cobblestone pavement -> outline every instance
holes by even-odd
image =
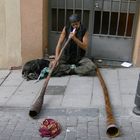
[[[44,139],[42,140],[47,140],[50,138],[41,138],[38,131],[40,125],[42,121],[46,118],[51,118],[56,120],[61,124],[62,128],[62,132],[55,138],[53,139],[58,140],[111,140],[106,134],[106,121],[104,117],[104,112],[100,113],[98,109],[93,108],[79,109],[72,108],[50,109],[43,109],[40,115],[35,119],[33,119],[28,116],[28,111],[30,111],[26,108],[1,108],[0,113],[0,140],[39,140]],[[123,114],[123,116],[116,116],[118,125],[121,133],[120,137],[114,138],[111,139],[120,140],[139,140],[140,132],[140,120],[138,117],[131,115],[131,116],[127,114]]]
[[[25,81],[21,75],[21,71],[15,71],[1,70],[0,73],[0,140],[47,140],[50,138],[41,138],[38,131],[41,123],[45,118],[51,118],[56,120],[60,123],[62,127],[62,132],[53,140],[121,140],[140,140],[140,117],[133,114],[132,110],[134,106],[134,101],[140,68],[131,68],[129,69],[102,69],[101,71],[108,88],[112,105],[113,111],[116,121],[116,123],[120,130],[120,136],[116,138],[109,138],[106,134],[106,114],[104,106],[104,100],[101,86],[97,77],[88,77],[70,76],[58,78],[51,78],[44,98],[44,103],[41,112],[38,117],[34,119],[29,117],[29,109],[33,101],[36,97],[39,90],[43,83],[43,80],[35,84],[34,81]]]

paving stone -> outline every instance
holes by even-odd
[[[101,137],[100,140],[111,140],[111,138],[107,137]],[[121,139],[115,138],[115,140],[117,139],[118,140],[123,140]]]
[[[103,126],[99,126],[99,132],[101,137],[105,138],[109,137],[106,135],[106,128],[103,124]]]
[[[25,125],[20,123],[20,124],[17,124],[17,126],[15,127],[15,132],[16,130],[23,131],[25,129],[25,127],[23,127]],[[22,126],[22,127],[21,127]]]
[[[10,140],[20,140],[22,138],[19,136],[11,136]]]
[[[95,135],[91,135],[87,137],[89,138],[86,140],[100,140],[100,137]]]
[[[66,76],[62,77],[51,77],[51,78],[48,85],[51,86],[57,86],[55,85],[60,86],[66,86],[68,84],[70,77],[71,76]]]
[[[99,127],[95,125],[94,126],[94,122],[88,122],[88,136],[92,135],[97,136],[99,136],[99,128],[98,130]]]
[[[89,116],[88,118],[87,116],[88,122],[89,123],[90,123],[94,126],[98,126],[99,124],[99,116],[93,117]]]
[[[113,140],[111,139],[120,140],[124,140],[123,136],[119,136],[121,137],[111,138],[113,139],[109,138],[105,138],[105,140]],[[101,140],[102,140],[102,139],[101,138]],[[103,138],[103,140],[104,140],[104,139]]]
[[[87,139],[88,135],[87,122],[85,123],[78,123],[77,128],[77,138],[82,138],[80,139],[85,138]]]
[[[111,85],[109,84],[113,85],[117,85],[118,83],[118,70],[116,69],[101,69],[100,71],[104,80],[107,85]]]
[[[125,79],[119,80],[120,84],[120,90],[121,94],[128,94],[135,95],[137,86],[137,80],[133,78],[134,79],[129,80],[131,79],[127,80],[129,79]]]
[[[44,114],[46,111],[46,115],[49,116],[65,116],[66,114],[66,108],[47,108],[44,110]]]
[[[67,124],[65,125],[70,126],[74,126],[72,127],[76,126],[75,127],[77,126],[78,118],[77,117],[69,116],[67,118]]]
[[[58,136],[54,139],[57,140],[64,140],[65,138],[65,136]]]
[[[140,122],[132,122],[132,126],[134,130],[134,132],[140,132]]]
[[[126,136],[131,135],[133,134],[133,130],[132,127],[122,127],[121,129],[121,133],[124,135],[128,135]]]
[[[91,106],[95,108],[97,107],[104,106],[104,98],[103,91],[98,78],[96,77],[94,77],[93,92],[93,94],[91,100]]]
[[[76,128],[74,127],[67,127],[66,133],[65,140],[76,140]]]
[[[44,103],[41,111],[37,118],[33,119],[28,116],[30,106],[37,95],[39,91],[42,87],[44,80],[39,81],[38,83],[33,83],[36,81],[27,81],[21,78],[21,71],[13,71],[4,82],[0,87],[0,95],[1,101],[5,104],[0,104],[0,140],[4,139],[10,140],[15,139],[20,140],[36,140],[40,139],[47,140],[50,138],[41,138],[39,134],[38,130],[44,118],[52,118],[58,121],[62,126],[62,133],[53,140],[111,140],[106,134],[106,112],[105,110],[103,92],[100,83],[97,77],[90,77],[72,76],[55,78],[57,77],[51,78],[47,89],[51,92],[47,94],[47,90],[44,99]],[[140,134],[140,121],[139,117],[133,114],[132,111],[134,104],[135,90],[137,83],[140,68],[136,69],[126,69],[126,74],[124,69],[101,69],[102,74],[104,78],[108,88],[112,105],[113,113],[116,120],[116,124],[118,125],[121,132],[121,136],[113,139],[118,140],[139,140]],[[77,83],[79,88],[77,90]]]
[[[32,138],[33,137],[26,135],[28,136],[25,135],[23,136],[22,136],[20,140],[31,140]]]
[[[6,136],[11,136],[13,132],[13,129],[9,128],[8,128],[4,129],[4,130],[1,134],[1,135]]]
[[[65,95],[62,102],[62,106],[65,107],[72,107],[70,108],[75,107],[80,107],[84,108],[85,107],[89,107],[90,105],[91,95],[79,95],[81,96],[77,95]]]
[[[2,85],[3,86],[17,86],[21,84],[24,80],[21,75],[21,71],[17,70],[16,71],[12,71],[12,72],[6,79]]]
[[[63,127],[66,126],[67,118],[66,116],[56,116],[56,121],[58,121]]]
[[[132,127],[132,125],[131,118],[129,117],[121,117],[120,121],[120,125],[124,127],[124,126],[127,127]]]
[[[9,124],[11,125],[8,124],[6,127],[6,129],[11,129],[8,131],[12,131],[13,130],[14,132],[16,125],[17,124],[11,124],[13,125]]]
[[[73,85],[73,82],[72,84],[67,86],[66,91],[66,93],[64,94],[69,95],[73,95],[73,94],[78,96],[79,94],[79,96],[84,95],[91,95],[92,93],[92,83],[86,83],[86,85],[83,85],[85,86],[79,84],[77,85]]]
[[[72,108],[74,109],[67,109],[67,115],[70,116],[86,116],[84,117],[89,116],[90,116],[94,117],[98,115],[98,109],[94,108],[74,108],[76,109]]]
[[[135,133],[136,137],[136,140],[139,140],[140,138],[140,132],[136,132],[138,133]]]
[[[4,79],[10,72],[10,70],[0,70],[0,79]]]
[[[85,137],[80,138],[82,137],[76,139],[79,140],[87,140],[89,138]]]
[[[12,135],[12,136],[16,136],[20,137],[22,135],[23,131],[24,130],[17,130],[13,132]]]
[[[87,116],[80,116],[76,117],[78,118],[78,124],[81,123],[79,124],[85,123],[83,124],[87,124],[88,120]]]
[[[0,99],[1,97],[0,104],[2,106],[4,106],[6,103],[12,96],[15,92],[17,88],[18,87],[2,87],[4,86],[0,87]]]
[[[33,97],[29,95],[29,96],[20,95],[16,95],[14,96],[13,96],[9,99],[11,100],[8,100],[6,104],[7,106],[11,106],[16,107],[16,106],[21,107],[30,107],[32,102],[33,102],[35,96]]]
[[[7,126],[8,122],[8,120],[6,121],[4,120],[3,122],[1,119],[0,123],[0,127],[4,127],[3,128]]]
[[[63,95],[45,95],[44,98],[44,104],[43,104],[45,108],[54,108],[57,107],[55,108],[61,107],[62,102],[63,98]]]
[[[46,94],[49,95],[64,95],[64,94],[66,87],[67,86],[48,86],[47,91],[46,89]]]
[[[5,136],[1,135],[0,140],[9,140],[10,138],[10,136]]]
[[[31,140],[42,140],[42,138],[40,137],[31,137]]]
[[[123,140],[136,140],[135,136],[125,136],[124,135]]]
[[[135,78],[137,81],[140,69],[139,67],[136,68],[127,68],[129,69],[126,68],[118,69],[118,74],[120,75],[118,75],[120,80],[123,79],[131,79]]]

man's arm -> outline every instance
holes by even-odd
[[[65,27],[64,27],[58,41],[55,51],[55,58],[57,58],[61,50],[61,47],[65,39],[66,34],[65,29]]]
[[[75,33],[71,33],[71,37],[78,46],[83,49],[86,50],[88,46],[88,32],[86,32],[81,42],[75,35]]]
[[[61,50],[61,47],[65,39],[65,35],[66,35],[65,31],[65,27],[64,27],[61,33],[56,47],[55,52],[55,60],[51,61],[50,65],[48,66],[51,67],[55,64],[55,61],[57,61],[57,59]],[[58,63],[58,61],[56,64],[57,67]]]

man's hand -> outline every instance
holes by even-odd
[[[59,63],[58,64],[58,60],[57,63],[55,59],[53,61],[52,59],[49,65],[49,68],[56,67],[57,67]]]
[[[74,33],[71,32],[69,35],[69,38],[73,39],[74,35],[75,37]]]
[[[71,33],[70,31],[69,38],[73,39],[74,37],[75,39],[76,29],[75,27]]]
[[[75,35],[75,34],[72,33],[71,38],[72,36],[73,41],[81,48],[85,50],[86,50],[86,49],[88,46],[88,33],[86,32],[82,40],[82,41],[78,39]]]
[[[75,33],[72,32],[69,34],[69,38],[74,39],[75,38],[75,34],[77,33],[73,32]]]

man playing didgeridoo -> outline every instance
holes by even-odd
[[[69,18],[70,26],[68,27],[65,26],[62,31],[57,44],[55,52],[55,58],[56,60],[60,52],[62,45],[66,39],[67,40],[70,36],[71,39],[66,47],[63,52],[58,63],[55,68],[53,73],[52,76],[59,76],[76,74],[81,75],[88,75],[91,71],[95,71],[96,67],[94,63],[88,58],[85,57],[86,50],[88,47],[88,33],[86,28],[81,24],[80,17],[76,14],[72,14]],[[72,32],[74,28],[75,30],[76,28],[75,32]],[[53,61],[54,62],[53,60],[50,65],[53,65]]]

